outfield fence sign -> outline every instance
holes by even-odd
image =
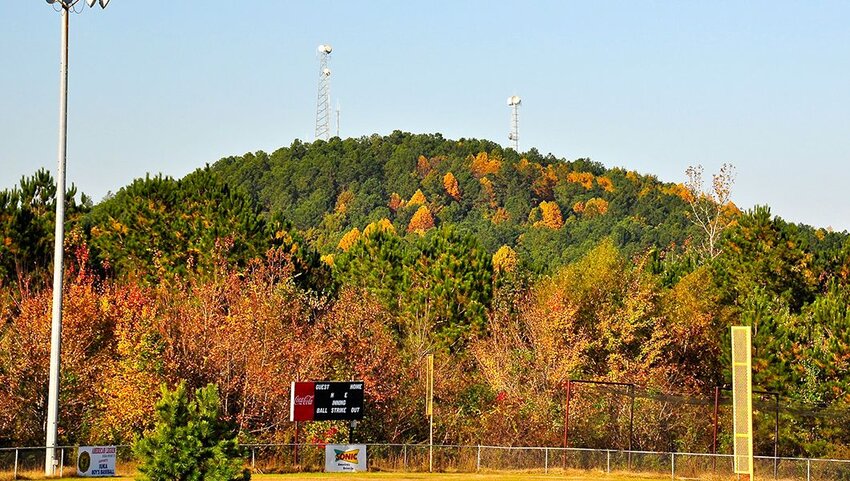
[[[356,472],[367,471],[367,467],[366,444],[334,445],[330,444],[325,446],[325,472]]]
[[[116,475],[116,456],[117,450],[116,446],[80,446],[77,451],[77,459],[76,466],[77,475],[81,477],[103,477]]]

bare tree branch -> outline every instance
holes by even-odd
[[[710,190],[704,190],[703,179],[703,169],[702,165],[689,166],[686,172],[688,178],[685,185],[690,194],[689,202],[691,209],[691,221],[702,230],[705,236],[700,247],[700,252],[704,258],[714,259],[723,251],[718,245],[720,237],[732,220],[727,208],[731,205],[731,189],[734,182],[735,170],[731,164],[724,163],[717,174],[712,175],[712,184]]]

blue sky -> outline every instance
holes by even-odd
[[[106,10],[88,9],[71,17],[68,179],[96,200],[149,172],[178,177],[221,157],[259,150],[272,151],[298,138],[312,141],[316,111],[317,44],[333,44],[332,104],[341,106],[341,133],[344,138],[399,130],[491,139],[506,145],[509,122],[508,95],[521,95],[520,146],[570,159],[583,157],[680,182],[688,165],[700,163],[711,173],[726,161],[737,167],[733,199],[742,208],[765,203],[786,220],[850,230],[850,204],[846,190],[850,177],[850,2],[695,2],[691,1],[499,2],[330,1],[326,2],[113,0]],[[0,188],[10,187],[42,166],[56,172],[60,16],[43,0],[8,0],[0,13]]]

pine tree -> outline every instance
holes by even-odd
[[[218,389],[216,385],[210,384],[195,391],[195,399],[190,402],[184,380],[173,392],[162,386],[162,398],[156,405],[157,424],[153,431],[135,444],[134,451],[140,462],[139,469],[143,481],[223,481],[250,480],[250,472],[243,468],[242,453],[236,438],[235,428],[220,418]]]

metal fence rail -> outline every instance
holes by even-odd
[[[434,445],[434,471],[451,472],[508,471],[535,472],[545,474],[560,474],[566,471],[591,471],[603,474],[615,472],[641,474],[669,475],[671,479],[704,479],[708,480],[737,479],[733,472],[733,455],[727,454],[640,451],[548,447],[526,447],[479,445],[472,446]],[[850,480],[850,460],[755,456],[754,461],[755,476],[760,479],[791,480]],[[323,466],[323,445],[306,444],[245,445],[249,452],[250,466],[257,472],[319,471]],[[369,470],[418,472],[429,471],[429,446],[421,444],[367,444]]]
[[[560,474],[573,471],[596,472],[602,478],[611,473],[650,474],[678,479],[733,480],[733,455],[723,454],[613,450],[580,448],[540,447],[433,445],[434,470],[444,472],[481,472],[514,471],[547,474]],[[281,473],[301,471],[320,471],[324,465],[324,444],[246,444],[246,466],[258,473]],[[754,460],[755,478],[764,480],[799,481],[850,480],[850,460],[756,456]],[[424,444],[372,444],[367,444],[369,470],[376,471],[422,472],[429,470],[429,446]],[[0,448],[0,481],[44,477],[45,447]],[[137,464],[130,446],[123,445],[118,448],[116,472],[122,476],[134,476]],[[60,477],[69,477],[75,474],[76,446],[58,446],[60,463]]]

